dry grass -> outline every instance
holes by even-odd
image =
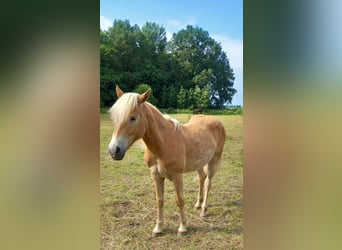
[[[185,203],[188,227],[188,234],[182,237],[177,237],[177,231],[179,224],[178,206],[176,206],[174,189],[171,181],[165,180],[164,235],[155,238],[151,237],[156,218],[156,206],[154,189],[148,168],[144,164],[142,147],[136,144],[127,152],[124,161],[113,161],[107,152],[107,148],[112,132],[112,125],[108,114],[101,114],[101,173],[100,188],[101,200],[100,204],[101,222],[101,233],[100,237],[101,249],[243,249],[242,204],[242,193],[243,189],[242,176],[243,165],[242,158],[243,153],[242,142],[242,116],[217,116],[225,125],[227,136],[223,158],[220,169],[213,179],[213,186],[209,195],[208,208],[209,216],[205,219],[200,219],[199,210],[194,209],[198,188],[197,172],[189,173],[184,175],[184,189]],[[182,123],[188,121],[191,115],[172,115]]]

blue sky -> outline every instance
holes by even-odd
[[[238,92],[234,95],[232,105],[243,105],[243,4],[243,0],[152,0],[100,0],[100,28],[105,30],[112,26],[114,19],[129,20],[131,25],[137,24],[141,27],[148,21],[157,23],[165,28],[169,40],[174,32],[175,33],[189,25],[198,26],[209,32],[209,35],[221,44],[228,57],[235,74],[235,80],[234,87]]]

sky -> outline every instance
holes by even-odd
[[[131,25],[137,24],[140,28],[147,22],[154,22],[164,27],[166,31],[167,39],[170,40],[173,33],[176,33],[188,25],[198,26],[209,32],[210,37],[211,37],[221,44],[223,51],[225,51],[235,75],[234,87],[238,92],[233,96],[232,105],[243,105],[243,0],[147,0],[100,0],[100,26],[102,30],[106,30],[113,25],[114,19],[123,20],[129,20]]]

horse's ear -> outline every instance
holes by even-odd
[[[140,95],[139,96],[139,103],[142,103],[146,101],[149,97],[151,93],[151,89],[148,89],[147,91]]]
[[[120,89],[119,85],[116,85],[116,93],[118,98],[119,98],[125,93]]]

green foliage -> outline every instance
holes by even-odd
[[[208,115],[243,115],[243,108],[226,108],[222,109],[203,109],[203,114]],[[168,108],[164,109],[160,109],[160,110],[162,113],[171,114],[193,114],[193,109],[179,109]]]
[[[194,106],[195,106],[194,108],[200,107],[201,94],[201,90],[197,84],[194,89],[193,94]]]
[[[134,90],[134,92],[141,94],[145,92],[149,89],[152,88],[147,84],[139,84]]]
[[[205,86],[201,91],[201,95],[199,101],[198,106],[203,109],[206,109],[210,107],[210,90],[208,86]]]
[[[168,95],[169,103],[168,107],[173,108],[177,108],[177,93],[175,88],[172,84],[168,89]]]
[[[179,65],[181,73],[181,77],[180,81],[189,89],[197,85],[201,87],[209,86],[210,90],[210,103],[212,107],[221,108],[227,103],[231,103],[232,97],[237,91],[233,88],[234,80],[234,75],[233,71],[230,67],[228,59],[226,55],[222,50],[221,45],[209,36],[208,32],[198,27],[189,26],[185,29],[180,31],[174,35],[170,43],[169,47]],[[191,87],[186,85],[190,83]]]
[[[166,86],[167,85],[163,85],[162,91],[160,97],[159,106],[162,108],[167,108],[169,105],[168,90]]]
[[[182,108],[186,108],[188,103],[188,91],[182,87],[181,86],[177,99],[178,97],[177,101],[178,107],[184,109]]]
[[[100,67],[101,74],[100,81],[101,107],[109,107],[116,101],[115,87],[118,83],[124,91],[132,91],[138,88],[143,83],[147,83],[153,91],[153,95],[150,100],[154,104],[162,108],[222,108],[226,104],[231,103],[232,98],[236,91],[233,87],[234,81],[234,74],[229,64],[227,56],[222,50],[221,45],[209,36],[208,32],[198,27],[188,26],[174,35],[170,42],[167,42],[165,28],[153,22],[148,22],[140,29],[138,25],[131,26],[128,20],[115,20],[108,31],[100,31]]]

